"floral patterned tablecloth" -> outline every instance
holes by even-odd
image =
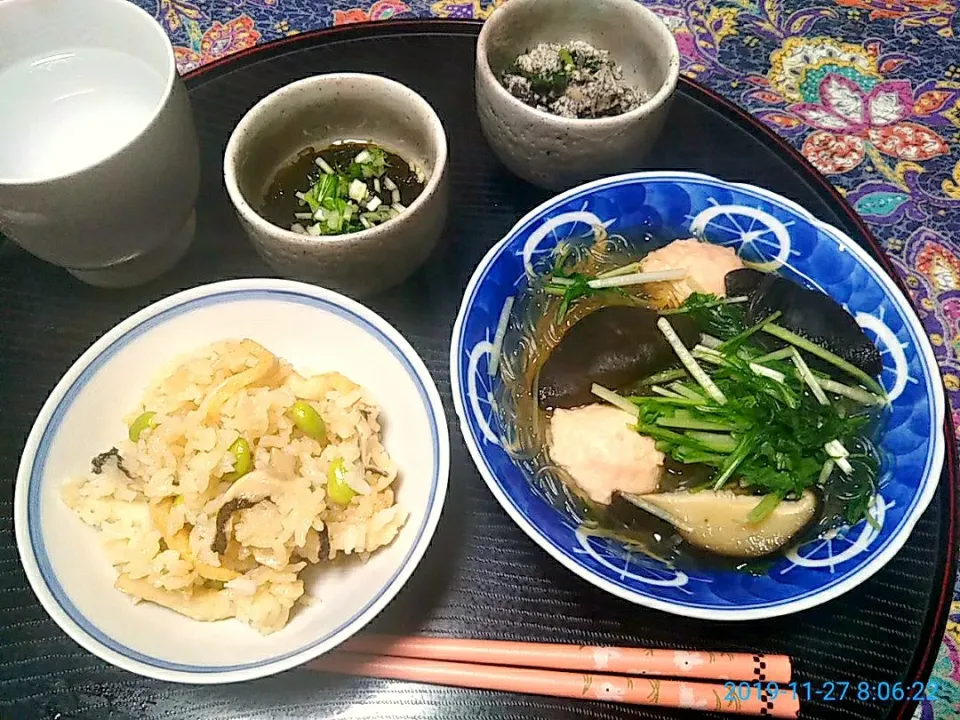
[[[960,42],[960,0],[643,0],[662,15],[676,35],[683,56],[682,72],[737,102],[794,143],[812,163],[836,185],[881,240],[910,291],[933,342],[950,396],[955,426],[960,427]],[[245,48],[319,27],[400,17],[487,18],[500,0],[202,0],[133,0],[153,14],[170,33],[181,72]],[[918,718],[960,718],[960,593],[958,589],[935,669],[940,701],[919,707]]]

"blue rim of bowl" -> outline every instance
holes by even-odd
[[[827,602],[863,582],[884,566],[905,543],[920,516],[932,499],[938,483],[945,453],[944,421],[945,401],[942,387],[932,381],[936,361],[928,340],[915,332],[919,323],[913,310],[892,281],[866,253],[841,230],[819,220],[800,205],[771,191],[747,184],[727,182],[704,174],[680,171],[650,171],[629,173],[600,179],[571,189],[552,197],[526,214],[482,258],[469,281],[453,328],[450,358],[452,393],[460,427],[471,455],[489,489],[508,513],[527,535],[568,569],[600,588],[634,603],[675,614],[712,620],[755,620],[793,613]],[[832,238],[852,253],[906,317],[905,324],[922,360],[927,395],[934,405],[931,415],[932,446],[924,470],[925,481],[914,495],[900,527],[889,535],[873,554],[853,570],[817,588],[785,600],[736,606],[732,608],[712,607],[672,599],[668,602],[639,592],[630,586],[585,567],[574,553],[562,547],[536,525],[528,513],[508,492],[482,451],[464,400],[462,353],[467,318],[480,288],[494,264],[511,240],[556,207],[603,189],[645,180],[699,183],[753,195],[757,198],[780,205],[795,213]]]
[[[77,629],[103,647],[138,664],[164,671],[197,674],[229,673],[254,670],[279,663],[310,651],[348,629],[374,606],[408,568],[415,555],[422,554],[421,544],[428,529],[435,526],[434,509],[443,483],[440,432],[428,391],[416,369],[402,349],[380,329],[359,314],[330,300],[296,290],[246,289],[227,290],[184,301],[160,311],[120,335],[87,364],[58,401],[42,434],[30,468],[26,515],[32,555],[46,589]],[[397,569],[363,608],[321,638],[278,656],[245,664],[207,666],[176,663],[147,655],[118,643],[87,619],[73,603],[57,579],[43,541],[43,519],[40,504],[40,489],[51,444],[58,432],[64,416],[81,390],[114,355],[143,334],[173,318],[198,309],[227,302],[249,301],[258,299],[283,300],[324,310],[350,322],[372,335],[390,351],[415,383],[430,424],[433,469],[427,510],[410,549]]]

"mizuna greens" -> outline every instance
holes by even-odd
[[[678,353],[678,366],[640,383],[651,392],[621,397],[604,388],[595,388],[596,395],[636,414],[636,431],[657,441],[657,448],[678,463],[707,465],[714,470],[709,480],[697,489],[734,489],[764,496],[746,520],[758,523],[786,499],[797,499],[804,490],[817,489],[830,495],[839,509],[836,520],[853,524],[865,518],[873,523],[869,505],[875,493],[880,458],[870,436],[886,398],[871,391],[879,390],[876,381],[827,352],[774,325],[776,314],[750,328],[744,323],[741,303],[696,293],[671,314],[688,314],[714,343],[697,345],[690,352],[671,338],[670,314],[660,319],[660,327]],[[843,383],[809,366],[807,358],[838,368],[869,389]],[[772,335],[797,344],[772,351],[759,343]]]

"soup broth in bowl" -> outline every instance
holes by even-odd
[[[554,264],[528,284],[513,303],[517,317],[499,348],[496,404],[507,450],[537,467],[535,481],[561,490],[565,506],[577,508],[583,531],[608,535],[639,552],[680,567],[713,564],[752,571],[802,537],[814,538],[850,522],[875,521],[870,505],[883,462],[875,441],[888,405],[886,394],[869,373],[881,370],[880,351],[844,310],[825,295],[773,274],[749,269],[732,249],[688,237],[667,241],[629,231],[612,236],[598,226],[590,242],[558,244],[553,250]],[[843,359],[852,356],[865,370]]]
[[[788,614],[826,602],[870,577],[899,550],[934,493],[943,461],[943,398],[935,360],[922,327],[894,281],[851,238],[770,191],[685,172],[650,172],[608,177],[561,194],[529,213],[482,260],[465,292],[450,351],[453,393],[467,445],[487,485],[515,521],[544,549],[573,572],[615,595],[651,607],[694,617],[739,620]]]

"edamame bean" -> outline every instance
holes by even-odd
[[[309,437],[325,444],[326,438],[326,427],[322,418],[312,405],[305,401],[297,401],[293,405],[290,411],[291,417],[296,427]]]
[[[233,471],[224,475],[222,479],[232,482],[238,479],[249,472],[252,468],[253,462],[251,449],[249,444],[244,438],[240,437],[228,448],[228,452],[234,453],[235,458],[235,462]]]
[[[329,466],[327,477],[327,496],[339,505],[347,505],[356,493],[345,481],[346,470],[342,459],[338,458]]]
[[[136,418],[130,426],[128,435],[131,442],[137,442],[145,429],[156,426],[153,420],[156,413],[149,411],[145,411]]]

